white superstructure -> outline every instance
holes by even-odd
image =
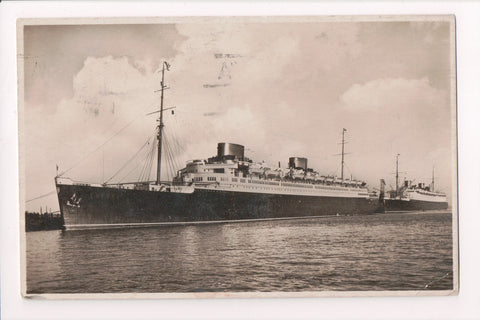
[[[362,198],[376,197],[376,193],[369,193],[363,181],[349,180],[341,180],[333,176],[322,176],[310,169],[288,168],[283,169],[279,168],[273,169],[262,163],[254,163],[249,160],[225,159],[224,154],[207,160],[193,160],[188,162],[185,168],[179,170],[173,182],[193,185],[195,189],[200,189],[224,191],[245,192],[311,196]]]

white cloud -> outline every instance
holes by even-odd
[[[133,119],[138,119],[112,140],[117,145],[109,144],[95,152],[67,174],[77,179],[100,182],[105,172],[105,179],[124,163],[144,142],[154,129],[154,118],[143,116],[148,112],[154,110],[154,106],[160,104],[153,93],[158,75],[150,73],[143,74],[129,64],[126,58],[114,58],[110,57],[100,58],[88,58],[83,67],[73,80],[74,86],[74,97],[62,100],[53,114],[45,114],[42,108],[31,107],[26,110],[25,119],[27,197],[30,198],[52,187],[56,164],[60,165],[60,172],[75,165],[88,154],[100,146]],[[105,169],[103,166],[105,156]]]
[[[379,111],[384,110],[392,110],[402,105],[406,108],[409,108],[417,103],[425,103],[430,104],[434,103],[433,98],[439,101],[443,101],[440,90],[430,86],[428,78],[416,79],[394,78],[384,78],[382,79],[377,79],[361,84],[354,84],[341,96],[341,100],[347,107],[368,109],[375,108]]]
[[[365,154],[358,163],[369,163],[368,156],[382,160],[372,167],[367,167],[364,171],[369,176],[374,175],[374,171],[387,173],[394,171],[394,154],[401,153],[401,170],[407,172],[410,179],[422,179],[430,177],[433,165],[437,167],[437,174],[445,187],[450,187],[451,177],[453,173],[451,165],[451,131],[450,124],[452,107],[449,101],[449,97],[445,92],[431,86],[427,78],[413,79],[393,78],[395,79],[378,79],[362,84],[356,84],[351,87],[341,96],[342,108],[341,116],[346,117],[346,125],[354,131],[361,133],[357,136],[365,142],[370,141],[367,145],[362,143],[351,145],[354,153]]]
[[[449,96],[446,92],[431,86],[427,78],[418,79],[389,78],[375,80],[362,84],[353,84],[340,98],[345,113],[360,117],[366,117],[385,133],[392,134],[391,139],[396,140],[393,135],[410,136],[413,131],[429,138],[427,142],[431,144],[439,143],[443,145],[445,140],[449,138],[449,127],[444,125],[449,123],[451,108]],[[435,137],[441,138],[442,141],[435,141]]]

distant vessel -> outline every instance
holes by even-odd
[[[146,181],[134,183],[100,184],[77,183],[70,179],[57,174],[55,178],[60,208],[67,229],[136,226],[232,220],[290,218],[326,215],[369,214],[383,211],[383,189],[378,193],[367,189],[364,181],[343,178],[344,151],[344,136],[346,129],[342,131],[342,166],[341,177],[321,175],[316,171],[308,167],[308,159],[301,157],[291,157],[287,168],[273,168],[245,157],[243,145],[222,142],[217,144],[217,154],[209,159],[188,161],[185,167],[177,172],[172,181],[165,182],[160,180],[161,172],[162,139],[164,126],[163,119],[163,108],[164,74],[170,65],[164,63],[162,68],[161,99],[157,141],[157,170],[156,181]]]
[[[429,210],[436,210],[447,209],[448,207],[447,196],[443,193],[435,192],[435,175],[433,169],[432,176],[432,181],[430,185],[426,185],[425,183],[419,183],[415,185],[409,180],[405,180],[403,186],[399,186],[398,179],[398,160],[399,154],[396,155],[396,189],[386,193],[389,195],[385,199],[385,211],[406,211]]]

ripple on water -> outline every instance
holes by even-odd
[[[417,213],[340,217],[329,217],[295,220],[260,221],[256,222],[157,227],[153,228],[33,232],[27,233],[27,291],[31,293],[157,292],[271,291],[376,290],[444,290],[453,288],[452,230],[451,213]]]

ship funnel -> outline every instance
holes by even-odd
[[[225,143],[221,142],[223,143],[218,143],[217,148],[217,156],[218,158],[231,157],[236,158],[240,160],[244,160],[244,146],[242,145],[230,143]]]
[[[295,157],[290,157],[289,160],[289,168],[300,169],[302,169],[306,171],[308,167],[307,164],[308,164],[308,160],[307,158]]]

